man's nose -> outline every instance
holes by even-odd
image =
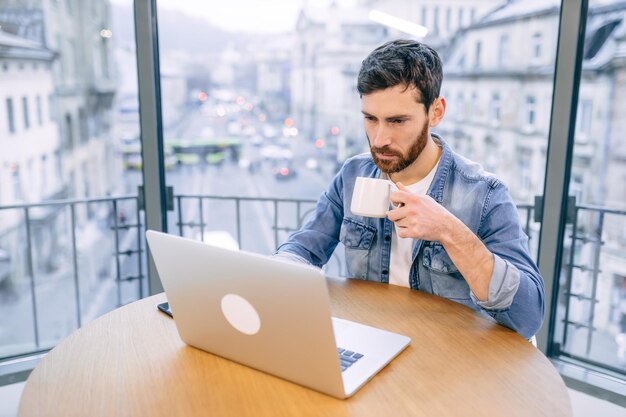
[[[374,136],[373,142],[373,146],[377,148],[381,148],[387,145],[391,144],[391,132],[387,129],[381,124],[377,129]]]

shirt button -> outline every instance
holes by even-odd
[[[388,241],[392,238],[388,235],[386,235],[384,238],[385,241]]]
[[[389,274],[388,273],[388,270],[382,270],[382,274],[385,275]]]

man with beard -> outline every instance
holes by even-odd
[[[276,256],[321,267],[326,264],[340,240],[344,244],[348,277],[405,286],[441,296],[466,305],[489,316],[527,338],[531,338],[541,326],[544,314],[544,290],[542,277],[529,254],[527,237],[520,227],[517,210],[505,185],[478,165],[455,153],[441,136],[431,133],[430,129],[438,125],[445,114],[446,100],[439,95],[442,78],[442,64],[437,52],[426,45],[410,40],[395,40],[378,47],[363,61],[358,77],[357,87],[361,97],[364,124],[371,152],[348,159],[318,201],[313,219],[278,248]],[[392,182],[391,200],[396,207],[383,219],[364,217],[351,213],[350,206],[356,177],[382,178]]]

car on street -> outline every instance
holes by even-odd
[[[291,159],[275,159],[272,165],[272,173],[277,180],[284,180],[292,178],[296,176],[297,172],[294,167]]]

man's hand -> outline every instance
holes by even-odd
[[[398,236],[404,238],[411,238],[430,241],[439,241],[444,247],[446,251],[478,299],[482,301],[488,300],[489,286],[494,268],[494,260],[493,255],[473,232],[460,220],[429,196],[411,194],[404,185],[399,182],[395,184],[399,189],[391,194],[391,202],[398,207],[388,212],[387,217],[398,226]]]
[[[394,191],[391,195],[391,201],[398,208],[389,211],[387,217],[398,226],[398,236],[402,238],[411,238],[432,241],[440,241],[444,240],[444,236],[449,233],[449,227],[454,220],[458,221],[454,216],[432,198],[427,195],[415,195],[409,192],[403,184],[399,182],[396,185],[399,191]]]

